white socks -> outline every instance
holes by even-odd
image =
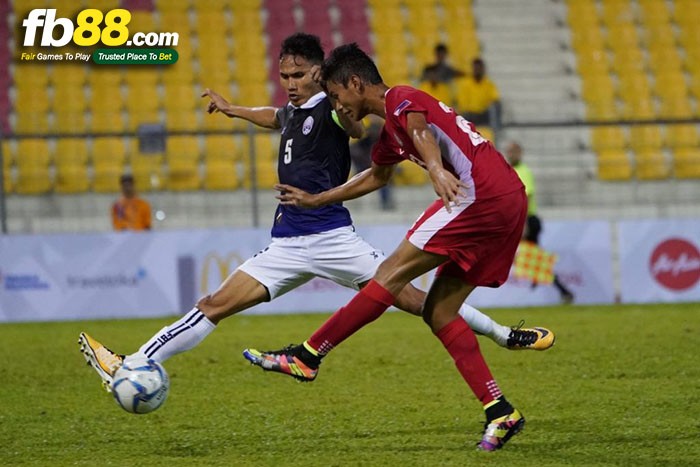
[[[161,363],[176,354],[192,349],[205,339],[216,327],[199,309],[195,308],[180,319],[169,326],[164,327],[139,349],[136,355],[144,355],[149,358]]]
[[[509,327],[501,325],[493,320],[488,316],[464,302],[459,311],[460,315],[476,333],[484,335],[492,339],[499,345],[504,347],[506,346],[508,337],[511,331]]]

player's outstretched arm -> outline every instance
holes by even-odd
[[[417,112],[410,112],[407,117],[407,132],[425,164],[435,191],[437,195],[441,198],[446,208],[447,212],[451,212],[450,204],[458,202],[457,198],[467,186],[443,167],[441,152],[438,144],[428,126],[424,114]]]
[[[329,190],[316,194],[311,194],[293,186],[282,184],[277,184],[274,188],[282,193],[276,197],[284,205],[291,205],[306,208],[313,208],[357,198],[376,190],[386,185],[391,177],[395,166],[393,165],[379,165],[373,164],[371,168],[359,173],[353,177],[344,184]]]
[[[277,109],[273,107],[249,107],[237,106],[230,103],[219,94],[208,88],[202,93],[201,97],[209,97],[210,101],[207,107],[207,113],[214,113],[219,112],[231,118],[241,118],[251,122],[254,124],[265,128],[276,129],[280,127],[276,114]]]

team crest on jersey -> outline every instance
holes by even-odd
[[[393,113],[395,116],[399,116],[402,111],[412,103],[410,100],[405,100],[399,104],[395,109]]]
[[[303,123],[302,130],[303,135],[308,135],[312,130],[314,122],[314,120],[312,116],[308,116],[304,121]]]

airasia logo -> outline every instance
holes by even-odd
[[[654,250],[650,259],[650,269],[651,273],[659,283],[667,288],[678,291],[686,290],[694,286],[700,279],[700,253],[693,243],[683,239],[677,238],[671,238],[659,244]]]

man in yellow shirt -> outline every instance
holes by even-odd
[[[523,240],[539,245],[539,237],[542,230],[541,220],[537,214],[536,191],[536,186],[534,177],[531,170],[522,160],[522,147],[516,142],[510,142],[505,149],[504,154],[509,163],[515,170],[524,185],[528,202],[526,224],[523,233]],[[555,273],[553,281],[553,285],[558,289],[562,302],[567,304],[573,302],[574,296],[572,292],[564,285]]]
[[[468,120],[478,126],[483,125],[490,126],[496,128],[500,127],[500,97],[499,92],[495,84],[490,78],[486,76],[486,69],[484,61],[480,58],[475,58],[472,62],[472,74],[463,78],[458,79],[456,83],[457,91],[457,110]]]
[[[141,198],[136,194],[133,175],[125,174],[120,177],[120,184],[123,196],[113,203],[111,214],[113,227],[115,231],[131,230],[136,231],[151,230],[151,206],[145,199]]]

